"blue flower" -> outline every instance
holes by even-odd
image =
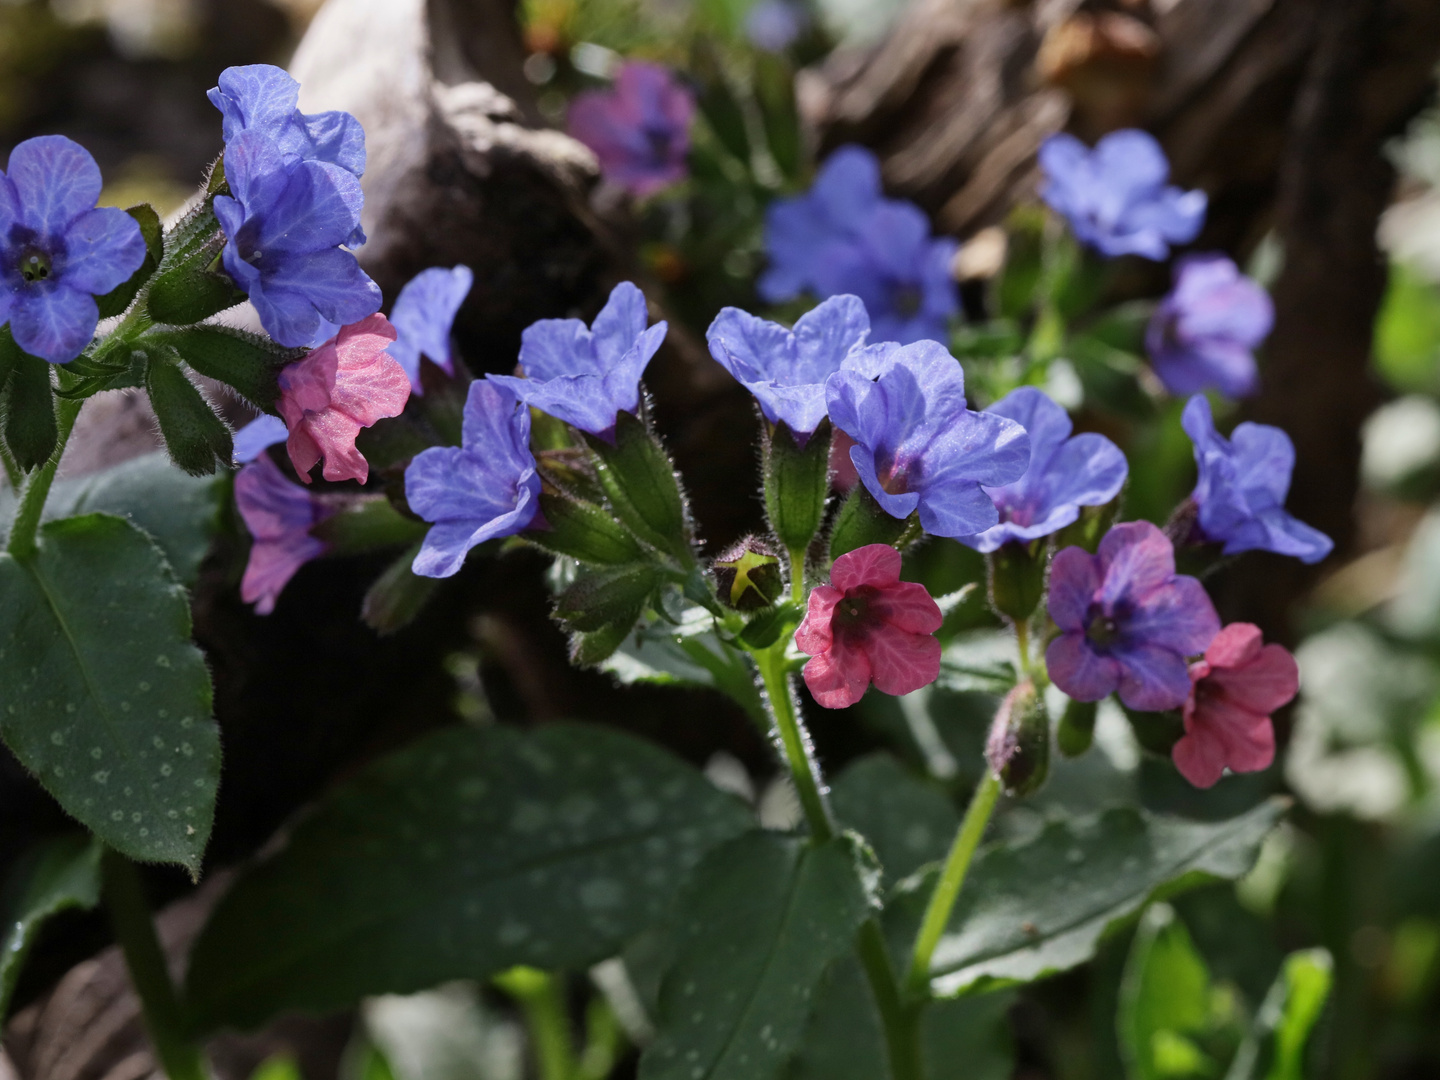
[[[417,454],[405,471],[405,490],[410,509],[432,525],[411,567],[417,575],[438,578],[451,576],[459,570],[468,551],[486,540],[513,535],[528,527],[538,512],[541,483],[529,445],[530,415],[509,390],[488,378],[471,383],[464,411],[462,447],[432,447]]]
[[[1104,136],[1091,151],[1075,137],[1061,133],[1048,138],[1039,151],[1039,161],[1046,178],[1040,193],[1048,204],[1067,218],[1077,239],[1108,256],[1135,254],[1154,260],[1164,260],[1173,244],[1188,243],[1196,237],[1204,221],[1207,204],[1206,193],[1196,190],[1187,192],[1168,184],[1169,164],[1157,141],[1145,131],[1127,129]]]
[[[1224,544],[1225,555],[1258,549],[1297,557],[1306,563],[1316,563],[1330,554],[1334,543],[1321,532],[1289,515],[1283,508],[1296,458],[1292,442],[1280,428],[1249,422],[1238,424],[1229,440],[1217,433],[1208,400],[1198,394],[1186,404],[1181,423],[1192,440],[1200,478],[1191,497],[1198,508],[1198,526],[1206,541]]]
[[[241,584],[241,597],[244,602],[253,603],[258,614],[267,615],[272,612],[278,597],[295,573],[307,562],[325,553],[329,545],[310,534],[311,529],[334,513],[336,508],[319,501],[307,490],[287,479],[272,459],[263,455],[239,471],[233,484],[237,509],[253,541]]]
[[[617,285],[590,329],[577,319],[549,319],[537,321],[523,332],[519,361],[527,377],[491,376],[489,380],[509,388],[527,404],[591,434],[611,440],[618,413],[638,410],[640,377],[666,335],[667,325],[663,320],[646,330],[648,316],[644,294],[630,282]]]
[[[289,434],[287,426],[280,417],[266,414],[262,414],[237,431],[233,439],[233,456],[236,463],[244,464],[253,461],[260,456],[269,448],[287,440]]]
[[[1030,460],[1024,476],[1013,484],[985,489],[999,511],[1000,523],[975,536],[960,538],[963,543],[982,552],[993,552],[1006,542],[1029,542],[1055,533],[1079,518],[1079,507],[1106,504],[1118,494],[1129,472],[1126,458],[1117,446],[1103,435],[1087,433],[1071,437],[1072,423],[1067,412],[1036,387],[1021,387],[989,407],[985,412],[1012,419],[1030,434]]]
[[[390,321],[397,331],[398,338],[387,350],[405,369],[414,393],[423,394],[420,372],[422,354],[450,374],[454,372],[451,339],[451,332],[456,314],[473,285],[473,274],[468,266],[458,265],[452,269],[435,267],[424,270],[403,287],[391,310]]]
[[[323,319],[342,326],[360,321],[379,309],[381,290],[361,270],[353,254],[343,247],[358,224],[363,197],[358,179],[342,167],[321,161],[302,161],[287,170],[277,144],[262,130],[238,133],[226,148],[225,167],[231,196],[216,196],[214,210],[227,238],[222,257],[225,269],[249,297],[269,335],[283,346],[295,347],[311,345]]]
[[[208,99],[223,113],[222,134],[227,145],[243,131],[261,130],[275,142],[287,167],[302,161],[319,161],[338,165],[358,178],[363,174],[366,162],[364,131],[356,117],[342,110],[303,115],[297,107],[300,84],[280,68],[265,64],[229,67],[219,75],[218,86],[208,91]]]
[[[0,173],[0,326],[8,320],[16,344],[27,353],[54,363],[65,363],[76,358],[92,338],[99,318],[95,296],[102,296],[127,281],[143,264],[147,248],[137,221],[117,208],[95,208],[102,186],[101,172],[88,151],[66,137],[54,135],[24,140],[11,151],[7,173]]]
[[[1273,327],[1273,305],[1266,291],[1239,271],[1234,262],[1219,253],[1182,258],[1175,267],[1175,288],[1159,305],[1147,328],[1146,345],[1157,375],[1173,395],[1186,395],[1212,388],[1233,399],[1248,396],[1258,389],[1258,372],[1253,352]]]
[[[958,298],[950,267],[958,245],[949,238],[931,238],[928,219],[913,203],[882,197],[879,164],[871,151],[847,145],[828,157],[808,194],[776,201],[767,211],[765,245],[772,264],[757,283],[763,298],[780,303],[809,290],[821,298],[852,293],[865,301],[874,340],[907,343],[927,339],[948,341],[948,321],[958,310]]]
[[[792,331],[732,307],[723,308],[706,333],[712,356],[756,397],[767,420],[774,424],[785,423],[803,443],[826,416],[825,380],[839,369],[849,351],[864,344],[871,326],[863,303],[855,296],[836,296],[825,301],[799,319]]]
[[[853,351],[825,385],[830,420],[856,442],[849,454],[864,486],[890,515],[903,519],[918,508],[920,524],[933,536],[970,537],[999,523],[999,512],[981,485],[1000,486],[1021,480],[1030,459],[1030,438],[1017,422],[993,413],[979,413],[967,409],[961,365],[938,343],[923,341],[906,346],[886,342]]]

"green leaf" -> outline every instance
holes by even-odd
[[[1120,1044],[1130,1080],[1157,1080],[1196,1071],[1212,1072],[1212,1064],[1184,1036],[1204,1032],[1210,1022],[1210,979],[1206,965],[1194,946],[1187,930],[1168,904],[1155,904],[1142,917],[1128,957],[1121,987],[1117,1026]],[[1183,1068],[1188,1057],[1198,1068]]]
[[[174,349],[192,369],[200,374],[228,385],[257,408],[273,413],[278,397],[278,373],[287,364],[304,356],[304,350],[283,348],[261,336],[226,327],[205,325],[184,328],[162,327],[151,330],[137,341],[136,348],[156,347]]]
[[[219,733],[211,718],[211,683],[202,655],[192,643],[189,600],[157,546],[129,521],[103,514],[91,514],[42,526],[37,555],[24,563],[0,554],[0,733],[9,747],[65,809],[115,849],[137,860],[181,863],[196,874],[210,830],[220,765]]]
[[[1209,823],[1155,816],[1130,808],[1114,808],[1099,814],[1050,823],[1030,840],[988,846],[977,856],[949,925],[934,954],[932,973],[936,993],[951,994],[999,983],[1028,982],[1088,961],[1106,932],[1133,915],[1151,898],[1166,896],[1208,880],[1240,878],[1254,863],[1262,841],[1289,804],[1274,798],[1231,820]]]
[[[835,779],[831,795],[833,808],[840,821],[861,833],[876,852],[889,884],[906,877],[925,864],[944,857],[959,825],[959,814],[941,790],[904,768],[892,755],[879,752],[853,762]]]
[[[1392,262],[1388,287],[1374,330],[1374,353],[1376,365],[1385,379],[1400,390],[1417,391],[1433,391],[1440,387],[1440,288],[1406,265]]]
[[[100,895],[100,856],[104,847],[92,838],[77,833],[45,840],[28,853],[7,884],[7,891],[13,890],[6,912],[8,930],[0,952],[0,1020],[6,1016],[12,994],[39,927],[46,919],[67,909],[92,909],[98,904]]]
[[[99,512],[125,517],[155,540],[183,585],[194,585],[202,561],[217,530],[229,483],[228,476],[195,478],[174,467],[163,452],[153,452],[92,475],[54,482],[42,519],[47,521]],[[16,507],[14,493],[0,490],[0,533],[7,532]]]
[[[529,530],[524,536],[527,540],[553,553],[569,556],[584,562],[601,565],[619,565],[641,559],[646,555],[639,543],[609,511],[591,502],[558,494],[542,493],[540,497],[540,511],[550,528]]]
[[[167,349],[169,356],[152,356],[147,367],[146,389],[169,454],[176,465],[192,476],[212,475],[218,465],[228,468],[233,458],[232,434],[228,425],[221,419],[173,359],[178,355]]]
[[[575,580],[556,597],[554,615],[570,629],[582,631],[594,631],[611,624],[635,621],[662,579],[659,568],[647,561],[614,567],[583,569]]]
[[[678,625],[656,622],[640,625],[603,663],[603,668],[623,683],[652,683],[664,685],[707,687],[721,691],[737,702],[765,730],[769,730],[770,722],[757,689],[754,670],[743,653],[723,643],[714,631],[714,618],[700,606],[685,611]]]
[[[659,1034],[641,1057],[640,1080],[763,1080],[778,1076],[801,1041],[813,1007],[814,992],[830,965],[852,949],[853,935],[868,913],[866,890],[853,848],[842,838],[819,845],[770,833],[752,832],[712,852],[696,870],[676,904],[675,960],[661,983]]]
[[[125,212],[139,224],[146,246],[146,256],[140,268],[126,281],[107,294],[97,298],[99,317],[103,319],[122,314],[134,299],[143,285],[156,272],[163,255],[163,230],[158,214],[148,203],[128,208]]]
[[[787,1080],[892,1080],[880,1017],[859,962],[851,957],[835,965],[817,994],[815,1011]],[[1015,998],[1013,991],[936,1001],[927,1006],[921,1021],[921,1035],[927,1080],[1009,1080],[1014,1071],[1014,1054],[1006,1015]]]
[[[12,366],[6,397],[4,439],[16,461],[27,472],[45,463],[54,451],[58,440],[58,432],[52,386],[51,364],[25,353],[14,343],[7,326],[0,329],[0,352],[9,352]]]
[[[520,963],[549,970],[583,968],[618,952],[622,943],[664,913],[682,876],[715,844],[744,830],[749,816],[739,803],[711,786],[699,773],[655,746],[597,725],[550,724],[530,734],[506,728],[455,727],[433,734],[381,760],[344,784],[296,826],[285,848],[240,879],[218,906],[192,953],[187,995],[200,1031],[226,1024],[252,1028],[276,1013],[292,1009],[327,1010],[351,1005],[367,994],[412,992],[452,978],[484,978]]]
[[[1295,1080],[1305,1080],[1305,1049],[1310,1035],[1324,1008],[1333,983],[1333,961],[1327,949],[1316,948],[1291,953],[1286,959],[1279,974],[1263,1002],[1250,1031],[1231,1064],[1225,1080]],[[1261,1063],[1268,1058],[1269,1069],[1261,1072]]]
[[[147,291],[147,311],[154,322],[182,326],[197,323],[245,300],[245,295],[226,274],[211,269],[217,264],[225,239],[213,210],[213,199],[207,198],[166,235],[166,248],[163,261]]]

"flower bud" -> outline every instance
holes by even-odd
[[[896,518],[886,512],[862,485],[856,485],[837,513],[831,534],[830,551],[832,559],[873,544],[894,545],[905,531],[908,521]]]
[[[819,529],[829,491],[829,465],[831,434],[830,421],[824,420],[801,448],[788,426],[782,423],[766,433],[763,443],[764,500],[772,531],[787,551],[805,551]]]
[[[1045,566],[1044,541],[1034,541],[1027,543],[1013,541],[1004,544],[987,556],[991,603],[996,611],[1016,623],[1025,622],[1034,611],[1044,591]]]
[[[999,776],[1007,793],[1018,796],[1033,794],[1042,786],[1048,774],[1049,756],[1049,718],[1042,699],[1031,681],[1026,680],[1013,687],[1003,700],[993,722],[985,752],[990,769]]]
[[[688,564],[692,562],[688,514],[673,465],[658,440],[642,421],[629,412],[619,412],[612,444],[594,435],[585,438],[597,460],[597,477],[616,515],[636,536],[660,550],[675,555]]]
[[[718,596],[723,604],[740,611],[752,611],[771,606],[780,597],[784,588],[779,559],[769,544],[752,535],[743,539],[721,555],[712,565]]]
[[[1089,750],[1093,742],[1098,703],[1077,701],[1071,698],[1057,727],[1057,744],[1062,754],[1068,758],[1079,757]]]

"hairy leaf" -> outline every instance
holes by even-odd
[[[22,563],[0,554],[0,733],[9,747],[65,809],[115,849],[138,860],[181,863],[196,874],[211,824],[220,764],[219,734],[211,718],[211,680],[199,650],[192,644],[189,600],[157,546],[129,521],[102,513],[56,521],[40,528],[38,554]]]
[[[749,814],[695,771],[653,745],[602,727],[552,723],[528,735],[501,727],[446,729],[383,759],[341,786],[296,827],[285,848],[241,878],[218,906],[192,953],[187,990],[195,1021],[202,1031],[226,1024],[252,1028],[282,1010],[343,1008],[372,993],[408,993],[453,978],[483,978],[520,963],[547,969],[581,969],[619,951],[622,942],[660,917],[682,877],[711,847],[746,828]]]

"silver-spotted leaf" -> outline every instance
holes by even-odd
[[[129,521],[102,513],[51,522],[40,529],[38,554],[22,563],[0,554],[0,733],[11,750],[68,812],[115,849],[137,860],[180,863],[197,873],[211,824],[220,764],[219,736],[211,715],[211,683],[202,656],[191,641],[189,598],[153,541]]]
[[[17,981],[38,929],[51,916],[68,909],[89,909],[96,906],[100,897],[100,858],[103,848],[98,841],[78,833],[51,838],[39,844],[20,861],[6,887],[8,929],[0,948],[0,1021],[4,1018]]]

